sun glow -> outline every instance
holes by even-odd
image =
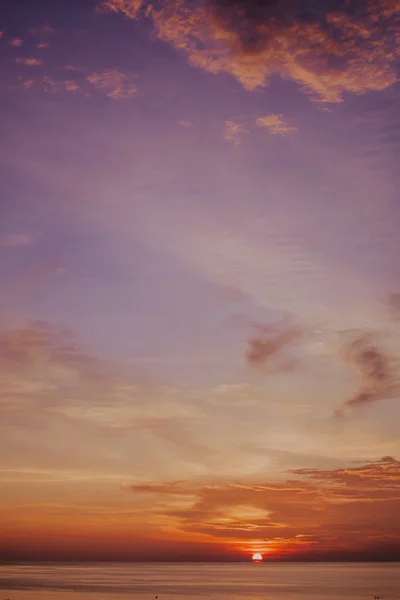
[[[262,555],[259,553],[254,553],[252,556],[252,561],[255,562],[261,562],[263,559]]]

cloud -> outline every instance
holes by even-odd
[[[266,128],[271,134],[280,135],[285,135],[293,133],[297,131],[296,127],[291,126],[283,119],[282,115],[275,114],[271,114],[258,118],[256,122],[258,126]]]
[[[55,35],[55,30],[50,25],[45,24],[37,28],[31,28],[30,33],[36,40],[36,47],[41,49],[49,47],[49,39]]]
[[[90,74],[84,77],[82,76],[75,78],[61,79],[46,75],[38,77],[34,79],[26,79],[20,78],[20,82],[25,89],[35,88],[40,89],[49,94],[57,94],[65,92],[76,94],[80,94],[86,97],[93,97],[93,91],[104,95],[113,100],[124,100],[137,96],[137,85],[133,83],[135,79],[134,75],[130,73],[123,73],[116,70],[105,70]],[[18,62],[32,66],[37,66],[42,63],[36,59],[17,59]],[[67,66],[64,70],[80,73],[81,69],[71,66]]]
[[[76,92],[80,90],[80,86],[79,85],[76,81],[72,80],[64,80],[64,86],[66,91],[71,92]]]
[[[12,47],[18,47],[22,46],[23,42],[23,40],[19,38],[14,38],[9,41],[9,45]]]
[[[216,388],[199,389],[168,385],[124,373],[108,362],[92,356],[81,349],[70,332],[40,321],[31,325],[0,331],[0,427],[5,437],[16,427],[26,433],[28,447],[31,428],[25,426],[25,421],[35,427],[44,421],[46,433],[41,441],[47,447],[61,425],[63,432],[70,431],[76,435],[76,448],[85,448],[88,439],[109,438],[120,439],[131,448],[130,452],[141,459],[138,473],[145,469],[153,472],[158,463],[166,473],[185,475],[204,469],[203,464],[214,465],[214,471],[225,469],[225,456],[229,453],[230,462],[234,454],[231,442],[223,440],[231,435],[231,430],[225,434],[218,426],[219,436],[213,436],[215,413],[222,412],[226,421],[225,409],[215,405],[214,396],[220,405],[226,394],[227,406],[237,397],[243,404],[252,391],[232,388],[224,392]],[[59,456],[57,442],[54,438],[57,456],[63,461],[69,455]],[[111,448],[105,442],[101,447],[107,454]],[[45,460],[45,466],[53,460],[50,453]],[[233,430],[236,423],[231,418]],[[206,417],[209,409],[213,414]]]
[[[196,422],[203,414],[199,402],[187,402],[188,397],[196,394],[171,386],[139,382],[133,378],[115,374],[111,365],[81,350],[70,331],[42,322],[36,322],[23,327],[0,331],[0,406],[3,412],[14,413],[20,411],[40,408],[49,415],[58,416],[72,423],[81,423],[105,430],[125,430],[140,429],[177,445],[184,445],[188,451],[196,445],[190,438],[190,423]]]
[[[397,63],[400,56],[399,38],[400,32],[400,2],[396,0],[376,0],[342,3],[321,3],[317,6],[312,0],[291,0],[284,2],[277,0],[265,4],[250,0],[237,0],[229,3],[222,0],[208,0],[194,3],[187,0],[168,0],[162,4],[146,0],[106,0],[100,4],[103,9],[121,13],[132,19],[147,18],[152,21],[155,36],[171,44],[178,50],[186,54],[190,64],[212,73],[230,73],[249,91],[264,87],[274,73],[294,81],[320,102],[340,102],[346,92],[357,93],[388,88],[397,81]]]
[[[329,470],[307,469],[293,469],[290,472],[296,475],[304,476],[305,478],[331,484],[334,489],[339,486],[336,492],[340,495],[347,494],[346,489],[351,489],[353,495],[364,494],[364,488],[369,493],[373,487],[378,487],[379,489],[400,490],[400,462],[393,457],[389,456],[384,456],[377,462],[368,463],[362,466],[328,471]]]
[[[240,136],[247,131],[245,127],[241,124],[231,120],[225,121],[225,126],[224,139],[231,142],[235,145],[239,145],[240,141]]]
[[[196,493],[196,487],[188,484],[184,481],[170,481],[172,482],[160,483],[125,484],[121,485],[121,489],[128,492],[131,491],[139,493],[158,494],[165,496],[190,496]]]
[[[28,89],[34,87],[42,90],[48,94],[58,94],[63,92],[74,93],[79,93],[87,97],[91,95],[90,94],[87,88],[90,86],[84,86],[78,81],[71,79],[56,79],[50,76],[46,75],[36,79],[23,80],[22,84],[25,89]]]
[[[58,82],[53,78],[49,76],[45,75],[37,82],[42,89],[47,93],[53,93],[59,90],[60,82]]]
[[[50,502],[49,487],[59,481],[85,483],[80,492],[97,494],[87,476],[92,467],[93,480],[114,480],[116,488],[121,484],[126,495],[121,501],[127,505],[131,500],[139,509],[138,520],[145,524],[150,538],[157,532],[173,540],[202,536],[240,552],[258,540],[275,556],[301,554],[312,549],[332,551],[342,547],[359,549],[369,543],[366,531],[378,544],[383,543],[395,516],[394,502],[399,493],[397,480],[399,465],[395,458],[388,457],[376,462],[337,469],[337,460],[331,462],[298,455],[304,451],[299,417],[295,417],[295,430],[282,431],[278,416],[281,403],[268,403],[269,393],[244,384],[195,389],[162,384],[119,373],[107,361],[94,357],[78,345],[70,331],[42,322],[0,331],[0,399],[2,447],[18,443],[12,465],[6,454],[2,455],[0,478],[17,487],[21,484],[34,486],[48,479],[48,485],[41,485],[40,498]],[[268,449],[276,443],[297,450],[289,457],[275,456]],[[282,475],[281,471],[283,459],[288,466],[312,466]],[[17,472],[23,455],[24,473]],[[15,519],[20,518],[22,509],[17,507]],[[292,407],[286,407],[285,424]],[[97,527],[101,530],[101,521],[94,518]],[[127,473],[136,476],[132,482]]]
[[[178,528],[185,532],[200,534],[230,542],[238,549],[247,550],[252,546],[270,553],[270,558],[294,555],[300,557],[311,550],[317,557],[319,552],[331,553],[342,549],[362,553],[368,545],[384,544],[389,535],[398,551],[400,544],[400,528],[393,526],[400,489],[400,462],[392,457],[385,457],[380,460],[362,465],[331,470],[301,469],[289,471],[290,479],[272,482],[255,481],[230,484],[205,485],[194,481],[177,481],[162,483],[138,483],[122,488],[135,494],[144,493],[161,500],[158,505],[163,514],[175,520]],[[180,505],[170,508],[169,498],[181,498]]]
[[[17,381],[19,375],[31,377],[30,381],[39,384],[43,382],[50,382],[53,377],[64,379],[74,374],[86,377],[97,377],[96,368],[98,362],[93,358],[79,351],[71,333],[67,330],[53,327],[45,322],[39,321],[24,327],[0,331],[0,368],[2,375],[8,375]],[[48,267],[54,269],[53,264]]]
[[[35,427],[44,420],[47,428],[42,444],[47,444],[61,426],[64,432],[76,431],[76,448],[85,446],[87,439],[110,438],[132,440],[132,454],[140,456],[143,464],[148,464],[152,474],[154,462],[162,464],[164,471],[180,477],[210,469],[216,474],[235,477],[239,474],[258,473],[267,467],[272,471],[285,466],[304,466],[304,456],[317,455],[321,443],[318,438],[310,441],[308,431],[303,431],[304,420],[297,404],[277,402],[274,392],[246,383],[197,387],[168,384],[130,374],[105,360],[92,355],[81,348],[70,331],[41,322],[0,331],[0,390],[1,430],[6,431],[26,420]],[[341,456],[352,455],[352,446],[347,442],[332,440],[330,454],[342,451]],[[393,444],[376,445],[376,439],[371,439],[368,450],[382,447],[382,453],[393,453]],[[294,438],[298,454],[284,452],[291,449]],[[104,449],[108,451],[111,445],[104,443]],[[326,464],[324,457],[316,465]]]
[[[400,293],[390,293],[388,297],[388,306],[394,317],[398,318],[400,315]]]
[[[344,349],[343,354],[346,363],[352,366],[357,372],[361,380],[361,389],[357,394],[345,402],[343,406],[336,411],[337,416],[341,416],[349,410],[374,402],[394,397],[400,394],[399,360],[395,357],[387,356],[378,346],[377,336],[370,333],[362,333],[346,345]]]
[[[29,58],[17,58],[16,61],[17,63],[27,65],[25,66],[35,67],[40,66],[42,63],[42,61],[36,58],[31,57]]]
[[[291,362],[279,363],[274,362],[275,358],[281,359],[282,351],[286,348],[299,340],[305,333],[297,328],[292,326],[288,326],[284,323],[277,326],[275,325],[268,326],[264,325],[257,325],[256,328],[258,335],[249,338],[248,343],[248,349],[245,356],[248,363],[255,366],[270,366],[271,360],[275,367],[280,365],[281,367],[285,365],[288,366],[292,364]]]
[[[165,400],[162,404],[148,404],[140,401],[140,395],[144,393],[143,389],[138,390],[137,386],[131,385],[120,386],[116,385],[113,390],[109,390],[111,396],[113,395],[117,401],[111,404],[98,404],[93,406],[72,405],[56,407],[55,411],[71,419],[110,428],[123,429],[135,426],[147,428],[151,425],[162,424],[169,420],[186,420],[197,416],[198,412],[195,407],[187,406],[178,401],[173,402]]]
[[[137,86],[133,83],[135,76],[130,73],[123,73],[114,69],[112,70],[105,70],[94,73],[87,76],[86,79],[95,89],[102,92],[111,99],[120,100],[128,99],[137,95]]]

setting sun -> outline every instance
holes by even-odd
[[[259,553],[254,553],[252,556],[252,561],[255,562],[261,562],[263,559],[262,555]]]

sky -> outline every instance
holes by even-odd
[[[257,551],[267,560],[398,560],[400,556],[400,435],[400,291],[399,114],[400,0],[159,0],[4,0],[0,13],[0,177],[0,560],[247,560]]]

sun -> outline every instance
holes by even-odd
[[[259,553],[254,553],[252,556],[252,561],[257,563],[262,561],[263,559],[262,555]]]

